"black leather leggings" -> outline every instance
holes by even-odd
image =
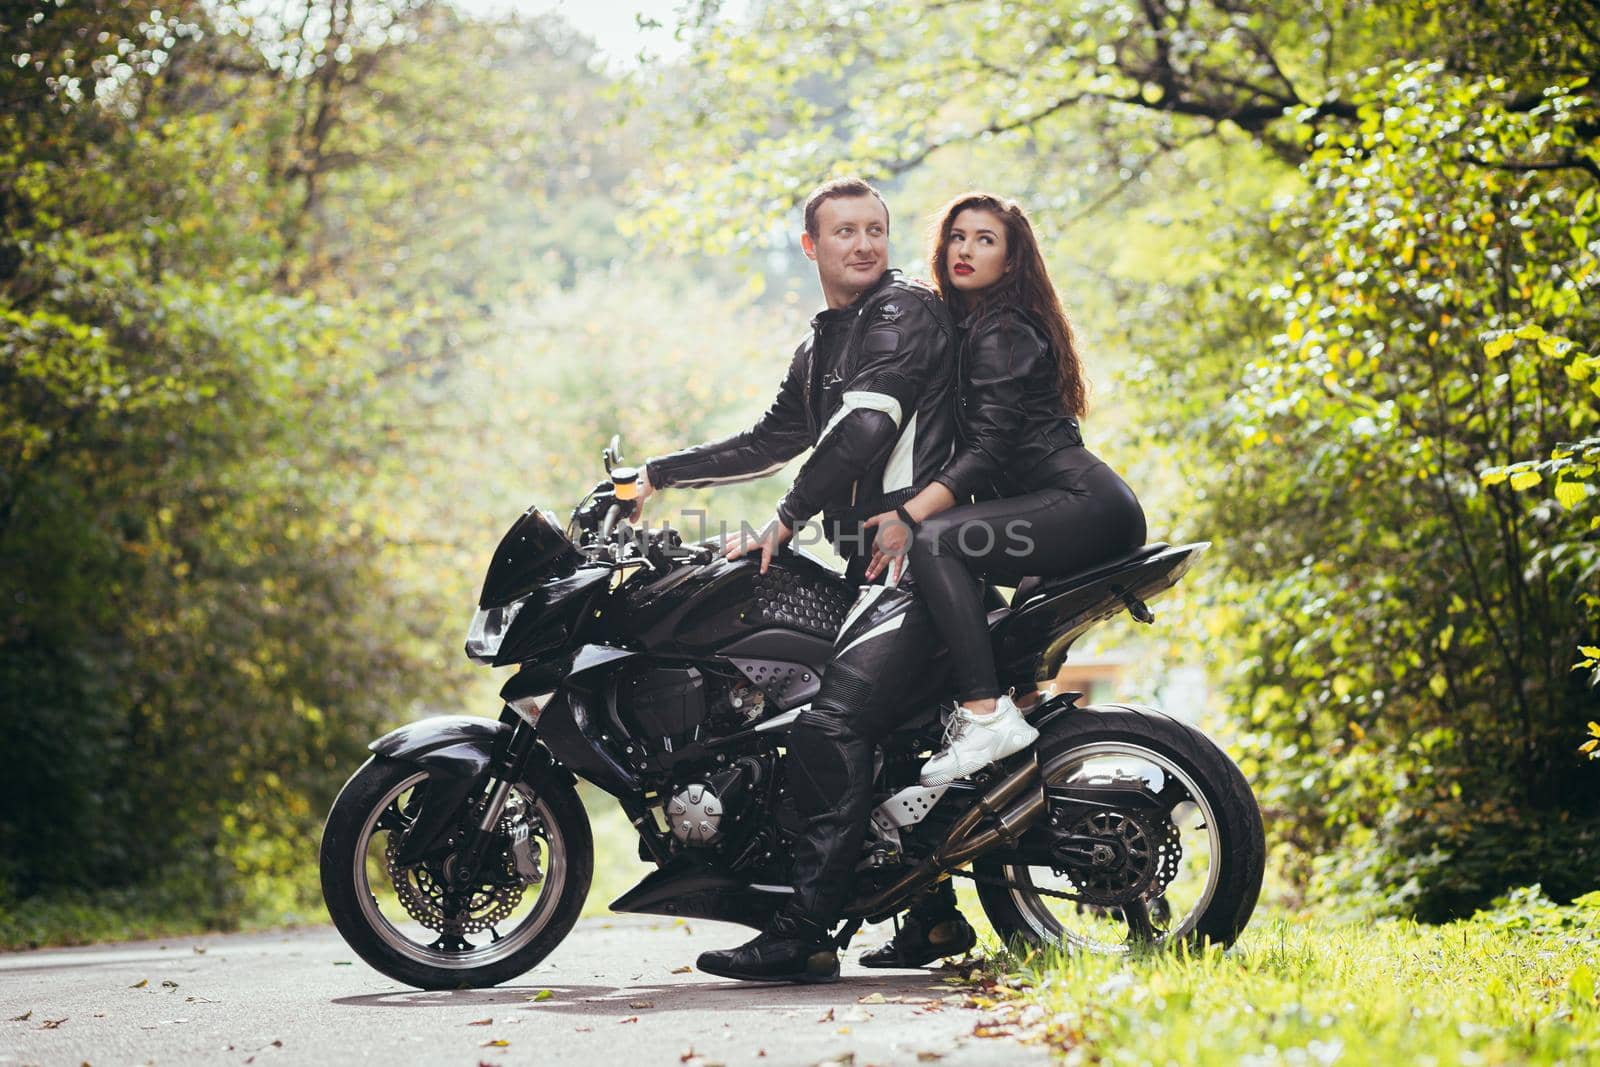
[[[1141,505],[1122,479],[1085,449],[1075,449],[1077,464],[1054,477],[1055,486],[1023,495],[952,508],[923,522],[913,535],[909,570],[951,655],[958,700],[967,701],[996,697],[1000,693],[982,594],[982,579],[1012,586],[1024,576],[1059,577],[1086,570],[1132,552],[1144,544],[1147,527]]]

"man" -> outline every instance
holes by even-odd
[[[772,474],[809,447],[813,450],[770,520],[754,539],[734,538],[725,551],[729,560],[759,550],[762,572],[800,524],[822,511],[825,534],[846,561],[848,576],[861,583],[873,553],[861,521],[900,505],[931,480],[952,454],[954,437],[952,328],[942,304],[928,287],[903,280],[888,268],[889,215],[880,193],[862,180],[847,177],[820,185],[806,201],[801,246],[816,267],[827,308],[812,320],[812,333],[796,350],[776,399],[753,427],[728,438],[652,459],[644,465],[640,501],[658,489],[724,484]],[[702,954],[698,966],[709,973],[750,980],[832,981],[839,971],[830,930],[845,903],[870,808],[872,747],[891,727],[897,710],[885,666],[913,659],[932,637],[918,606],[909,608],[910,625],[898,625],[881,640],[840,650],[824,674],[818,695],[790,730],[786,768],[797,808],[805,825],[794,856],[794,895],[761,935],[739,948]]]

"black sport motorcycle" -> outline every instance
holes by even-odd
[[[347,943],[379,972],[421,989],[491,986],[525,973],[552,952],[576,923],[591,884],[594,840],[575,785],[580,777],[615,797],[638,832],[639,855],[658,866],[611,909],[763,925],[789,894],[788,856],[800,823],[785,790],[784,733],[815,693],[834,650],[889,626],[911,597],[902,590],[856,589],[838,572],[800,550],[786,548],[763,576],[753,560],[725,561],[712,543],[685,544],[675,530],[637,530],[628,522],[638,471],[621,466],[615,437],[604,455],[608,477],[576,507],[565,532],[548,513],[529,507],[494,552],[465,648],[475,663],[521,668],[503,687],[500,719],[447,715],[408,724],[371,743],[372,757],[347,781],[330,810],[321,847],[321,883],[330,915]],[[1079,706],[1080,693],[1049,694],[1026,713],[1041,735],[1035,747],[950,786],[920,787],[919,766],[941,742],[940,710],[953,704],[934,648],[924,669],[905,679],[904,725],[880,746],[873,810],[846,915],[848,929],[895,914],[917,893],[944,876],[973,878],[983,909],[1000,936],[1111,954],[1185,941],[1230,944],[1248,923],[1265,866],[1263,827],[1250,787],[1232,761],[1196,728],[1151,708],[1124,704]],[[1124,611],[1150,623],[1147,601],[1175,584],[1209,544],[1149,545],[1123,559],[1069,578],[1023,581],[1008,606],[996,595],[990,622],[1002,682],[1028,689],[1055,676],[1073,642],[1092,626]]]

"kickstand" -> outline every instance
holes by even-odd
[[[861,927],[863,921],[858,918],[847,923],[833,940],[837,950],[842,951],[847,948],[850,942]]]

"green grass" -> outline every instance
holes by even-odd
[[[1600,1062],[1600,1002],[1596,993],[1600,959],[1600,893],[1592,893],[1567,908],[1556,907],[1527,889],[1491,912],[1439,927],[1404,921],[1331,924],[1316,915],[1259,915],[1234,948],[1121,960],[1043,953],[1020,959],[1002,951],[991,957],[973,1000],[994,1013],[993,1026],[981,1029],[1048,1043],[1069,1063],[1142,1064],[1572,1064]]]

